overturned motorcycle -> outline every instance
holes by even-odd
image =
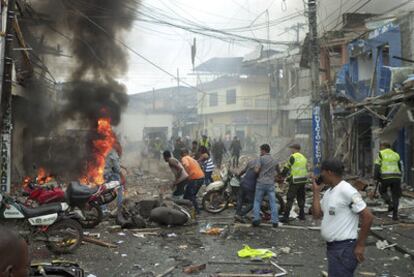
[[[20,234],[29,241],[44,241],[48,249],[57,254],[73,253],[81,244],[83,237],[83,231],[82,227],[77,220],[81,217],[76,212],[71,212],[67,203],[54,203],[34,208],[30,208],[8,196],[0,193],[0,223],[4,225],[10,225],[10,227],[17,227]]]

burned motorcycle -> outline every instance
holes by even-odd
[[[76,207],[82,210],[84,217],[81,221],[82,226],[85,228],[92,228],[98,225],[102,220],[103,214],[101,206],[107,204],[111,203],[117,196],[117,192],[121,185],[119,181],[113,181],[91,188],[81,184],[77,182],[71,182],[67,188],[65,196],[66,200],[71,207]]]
[[[77,182],[72,182],[69,186],[66,192],[59,186],[54,186],[40,185],[30,181],[25,187],[25,195],[28,196],[25,205],[33,207],[33,201],[40,205],[58,202],[68,202],[72,209],[80,209],[82,214],[82,218],[80,222],[83,228],[92,228],[96,226],[101,222],[103,215],[101,205],[107,204],[113,201],[117,196],[117,190],[122,185],[117,181],[112,181],[90,189],[88,186],[82,185]],[[70,189],[69,193],[73,194],[74,200],[69,200],[66,195]]]
[[[0,193],[0,223],[6,225],[13,227],[18,227],[20,233],[28,240],[36,240],[45,241],[47,247],[53,252],[57,254],[72,253],[80,246],[83,239],[83,231],[81,226],[77,220],[79,219],[79,214],[71,212],[67,203],[54,203],[34,208],[30,208],[8,196]]]

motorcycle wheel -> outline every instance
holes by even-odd
[[[83,238],[83,230],[81,225],[77,221],[70,219],[64,219],[50,226],[46,232],[47,238],[46,247],[52,252],[56,254],[65,254],[72,253],[81,245]]]
[[[220,213],[226,209],[228,208],[229,202],[229,198],[225,192],[223,191],[208,191],[204,196],[202,200],[202,205],[205,211],[210,212],[208,213],[216,214]]]
[[[103,216],[103,213],[101,208],[99,204],[92,202],[93,203],[88,203],[82,208],[82,212],[85,218],[80,220],[80,224],[81,224],[83,228],[87,228],[88,229],[96,227],[102,220]]]

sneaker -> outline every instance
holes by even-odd
[[[259,220],[255,220],[252,222],[252,226],[255,227],[261,226],[260,225],[260,221]]]
[[[279,226],[279,224],[277,223],[273,223],[272,226],[274,228],[278,228]]]

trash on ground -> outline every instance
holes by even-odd
[[[247,245],[244,245],[244,248],[239,251],[237,253],[240,258],[249,258],[247,257],[254,258],[266,259],[274,257],[277,255],[275,253],[268,249],[256,249],[252,248]]]
[[[116,248],[117,246],[117,245],[107,242],[103,241],[93,238],[86,236],[84,236],[83,239],[83,241],[90,243],[92,243],[101,246],[111,248]]]
[[[173,233],[169,233],[171,234],[167,234],[167,237],[171,238],[172,237],[177,237],[177,234]]]
[[[391,248],[397,245],[397,243],[391,244],[388,243],[388,241],[384,240],[383,241],[379,240],[376,243],[376,247],[381,250],[388,249],[386,248]]]
[[[196,273],[205,269],[206,269],[206,264],[202,264],[198,265],[192,265],[184,268],[183,271],[184,273],[189,274]]]
[[[207,232],[204,232],[208,235],[220,235],[223,231],[224,229],[222,228],[215,227],[211,228],[205,231]]]

